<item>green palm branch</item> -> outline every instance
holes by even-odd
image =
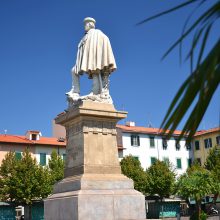
[[[195,4],[195,7],[193,11],[188,17],[183,28],[182,34],[176,41],[167,51],[162,58],[163,59],[175,48],[179,45],[180,57],[181,60],[182,48],[182,43],[188,36],[194,32],[194,34],[191,47],[187,55],[186,59],[190,59],[191,73],[190,75],[182,85],[173,99],[161,125],[164,133],[167,133],[168,139],[171,136],[184,116],[191,106],[193,107],[180,135],[179,140],[184,136],[187,136],[187,140],[190,141],[197,129],[220,82],[220,41],[219,37],[218,40],[203,59],[204,52],[210,32],[214,24],[220,17],[220,1],[216,1],[210,5],[210,0],[190,0],[192,1],[187,1],[175,7],[148,18],[138,23],[138,25],[142,24],[166,14],[173,12],[189,5]],[[209,8],[194,20],[191,26],[187,27],[192,16],[204,3],[209,3]],[[199,49],[199,54],[195,57],[195,49]]]

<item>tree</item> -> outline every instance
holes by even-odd
[[[134,182],[134,188],[139,191],[145,194],[146,190],[147,178],[146,173],[141,166],[140,161],[130,155],[123,158],[120,163],[121,165],[122,173],[133,180]]]
[[[177,194],[181,196],[187,200],[190,198],[194,199],[196,203],[196,211],[194,216],[194,220],[198,220],[200,219],[201,209],[201,202],[203,197],[211,193],[214,185],[214,182],[210,173],[210,172],[205,169],[201,167],[196,168],[196,167],[191,166],[193,167],[190,169],[184,174],[180,177],[177,183]]]
[[[5,157],[2,161],[2,164],[0,168],[0,199],[3,200],[8,200],[12,201],[13,195],[13,190],[12,190],[8,187],[10,183],[11,178],[14,174],[15,170],[17,166],[17,161],[15,158],[15,153],[13,152],[8,152]]]
[[[1,198],[5,201],[9,200],[15,202],[16,204],[20,204],[25,206],[25,215],[26,213],[25,219],[31,219],[31,205],[33,200],[37,200],[45,198],[51,193],[52,189],[52,182],[51,176],[48,169],[44,168],[37,164],[36,160],[32,158],[30,153],[27,148],[23,153],[21,160],[16,160],[14,152],[9,152],[4,159],[0,168],[1,182],[0,180],[1,186],[0,192]]]
[[[217,199],[220,192],[220,150],[215,146],[214,148],[210,149],[208,157],[206,158],[205,167],[206,169],[210,171],[215,184],[212,192],[214,195],[213,203],[215,204]]]
[[[161,199],[165,197],[169,197],[173,191],[173,189],[175,181],[175,173],[172,169],[171,165],[167,163],[162,161],[156,160],[156,162],[151,165],[147,170],[147,180],[148,182],[147,193],[151,195],[157,194],[159,195]]]
[[[164,132],[169,131],[168,137],[170,137],[190,107],[194,105],[182,131],[179,140],[185,135],[188,134],[188,141],[193,137],[204,115],[212,97],[218,87],[220,80],[220,42],[219,38],[210,51],[204,57],[204,52],[210,32],[214,25],[220,17],[220,1],[213,1],[211,4],[210,0],[188,0],[183,3],[173,8],[155,15],[144,20],[138,24],[142,24],[156,18],[190,5],[196,5],[194,9],[187,19],[183,28],[182,34],[178,40],[170,47],[163,57],[164,58],[176,47],[179,45],[180,51],[180,58],[181,60],[182,42],[194,31],[194,36],[192,41],[192,45],[186,58],[190,59],[191,69],[191,74],[182,85],[173,100],[162,123],[161,127],[163,127]],[[193,21],[192,25],[188,27],[189,21],[198,9],[207,4],[207,10],[203,12],[197,19]],[[195,50],[199,51],[197,58],[195,60]]]
[[[53,182],[54,183],[64,178],[64,162],[61,157],[62,156],[58,155],[56,151],[54,149],[51,154],[51,159],[49,161],[49,168],[52,176]]]

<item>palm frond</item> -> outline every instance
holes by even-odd
[[[220,1],[217,1],[208,7],[208,9],[204,12],[188,27],[189,21],[194,13],[201,5],[211,1],[207,0],[197,0],[193,1],[188,1],[175,7],[150,17],[138,23],[139,25],[149,21],[197,2],[198,4],[196,7],[188,17],[183,27],[182,34],[165,53],[162,58],[163,60],[175,48],[179,45],[180,60],[182,55],[182,43],[191,33],[195,31],[190,49],[187,55],[186,59],[190,59],[191,74],[182,85],[172,101],[161,125],[161,127],[164,133],[168,133],[167,138],[171,138],[170,137],[191,106],[194,106],[185,124],[179,139],[187,135],[188,137],[188,142],[193,137],[205,113],[213,95],[218,87],[220,80],[220,40],[218,39],[213,48],[207,53],[206,57],[203,58],[209,35],[214,24],[220,17]],[[199,52],[195,60],[195,52],[196,48],[199,48]],[[194,62],[196,59],[196,65],[194,68]]]
[[[169,109],[161,125],[166,132],[169,129],[168,139],[170,137],[185,114],[190,106],[192,105],[196,98],[198,99],[193,110],[190,115],[182,131],[180,138],[180,140],[183,136],[188,135],[188,141],[192,138],[196,131],[202,119],[212,97],[220,82],[220,40],[219,40],[205,59],[193,73],[188,78],[184,84],[184,89],[180,89],[177,94],[179,94],[178,98],[175,97],[171,104]]]
[[[145,23],[149,21],[157,18],[170,13],[186,6],[193,3],[197,2],[199,0],[192,0],[188,1],[184,3],[178,5],[172,8],[157,14],[141,21],[136,24],[139,25]]]
[[[195,28],[200,25],[204,26],[206,23],[207,22],[211,22],[210,19],[212,19],[216,20],[220,15],[219,16],[220,6],[220,2],[218,2],[210,8],[201,15],[186,31],[182,34],[180,38],[178,38],[176,42],[166,51],[162,58],[162,61],[169,53],[170,55],[170,52],[186,38]],[[202,29],[202,27],[198,28],[201,29]],[[213,20],[212,25],[214,22]]]

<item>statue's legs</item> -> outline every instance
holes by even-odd
[[[73,81],[72,83],[73,93],[75,93],[79,95],[80,93],[80,85],[79,74],[72,73],[72,77]]]
[[[66,95],[74,100],[78,100],[80,96],[80,83],[79,74],[75,74],[75,72],[72,72],[72,89],[67,93],[66,94]]]
[[[109,95],[109,73],[107,72],[105,72],[101,74],[102,86],[102,94],[107,95]]]
[[[93,81],[92,88],[92,93],[93,95],[97,95],[101,93],[101,89],[100,78],[100,74],[93,74],[92,77]]]

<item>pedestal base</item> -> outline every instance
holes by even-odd
[[[116,111],[113,105],[102,103],[97,103],[89,101],[84,101],[78,105],[71,107],[64,113],[60,114],[56,119],[56,123],[65,126],[66,130],[67,148],[67,158],[65,166],[65,178],[55,185],[53,193],[50,197],[45,200],[45,220],[125,220],[145,219],[145,200],[144,195],[134,189],[133,181],[121,174],[121,169],[119,164],[118,155],[116,133],[116,123],[121,119],[126,118],[127,112]]]
[[[99,174],[99,177],[95,176],[86,176],[67,178],[63,180],[55,186],[54,194],[45,200],[45,220],[120,220],[131,220],[144,219],[146,218],[145,209],[145,198],[141,193],[133,189],[133,181],[122,175],[116,175],[118,176],[111,175],[111,180],[109,179],[109,175],[101,177]],[[68,191],[68,190],[80,188],[79,190]]]

